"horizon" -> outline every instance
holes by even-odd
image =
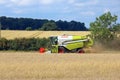
[[[95,21],[96,17],[98,17],[107,12],[110,11],[112,15],[117,15],[118,17],[117,23],[120,23],[120,7],[119,9],[120,1],[118,0],[110,0],[112,1],[106,0],[100,0],[102,1],[96,0],[85,0],[87,1],[81,0],[67,0],[69,1],[61,0],[29,0],[0,0],[0,6],[3,6],[0,9],[0,16],[12,17],[17,18],[24,18],[41,19],[45,19],[57,21],[59,20],[71,22],[69,21],[75,21],[83,23],[85,23],[86,28],[89,28],[90,21],[91,22]]]

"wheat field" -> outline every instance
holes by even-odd
[[[1,36],[4,38],[8,39],[21,38],[30,38],[34,37],[35,38],[39,38],[37,37],[41,38],[45,37],[46,38],[52,36],[56,36],[65,34],[72,35],[87,35],[91,32],[87,31],[28,31],[20,30],[22,31],[18,30],[2,30],[1,32]]]
[[[97,54],[93,53],[87,54],[66,54],[39,54],[39,52],[22,52],[4,51],[0,51],[0,80],[120,80],[120,51],[111,51],[97,52]],[[71,35],[87,35],[91,32],[81,31],[38,31],[28,31],[2,30],[1,32],[1,36],[8,39],[21,38],[30,38],[34,37],[35,38],[40,37],[38,38],[48,37],[54,35],[54,36],[66,34]]]
[[[0,52],[0,80],[120,80],[120,54],[118,54],[119,52],[106,52],[95,54],[56,54],[40,54],[37,52]]]

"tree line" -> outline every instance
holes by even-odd
[[[27,39],[25,38],[17,39],[17,38],[12,40],[8,40],[4,38],[1,38],[0,41],[0,50],[8,50],[21,51],[35,51],[39,50],[40,47],[43,47],[48,48],[49,46],[49,42],[50,42],[48,38],[31,38]]]
[[[88,30],[85,26],[85,24],[80,22],[75,21],[71,21],[69,22],[60,20],[58,21],[43,19],[39,19],[25,18],[15,18],[3,16],[2,17],[1,15],[0,20],[2,26],[2,30],[49,30],[53,29],[53,30],[68,31],[84,31]],[[51,24],[51,26],[47,25],[46,28],[44,28],[46,24],[49,24],[47,23]]]

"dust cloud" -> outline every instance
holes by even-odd
[[[116,39],[114,40],[109,42],[105,44],[99,42],[95,42],[95,43],[92,47],[88,48],[85,49],[85,52],[88,53],[100,53],[108,51],[120,51],[120,39]]]

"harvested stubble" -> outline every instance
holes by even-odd
[[[107,52],[100,54],[40,54],[36,52],[0,52],[0,80],[119,80],[120,78],[120,54],[115,54],[118,52]]]

